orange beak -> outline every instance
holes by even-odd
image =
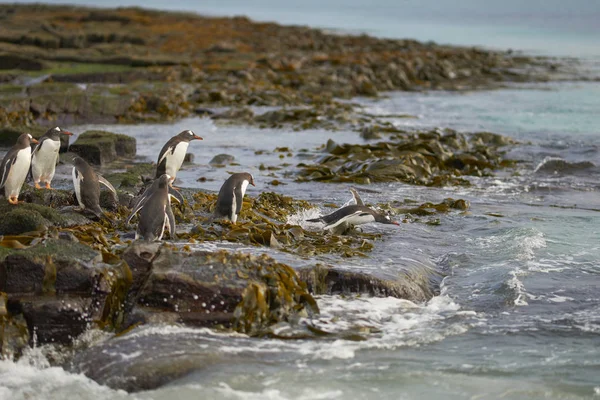
[[[194,134],[194,137],[193,138],[197,140],[203,140],[203,138]]]
[[[30,142],[35,144],[39,143],[37,139],[33,138],[30,140]]]
[[[72,136],[73,134],[72,132],[66,131],[62,131],[62,133],[68,136]]]

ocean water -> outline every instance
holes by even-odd
[[[148,326],[118,338],[97,335],[84,338],[115,358],[115,371],[123,361],[164,360],[182,352],[190,357],[210,356],[212,363],[160,389],[132,394],[111,389],[77,373],[50,366],[46,358],[53,348],[35,348],[19,362],[0,361],[0,400],[9,399],[441,399],[600,399],[600,138],[600,83],[579,81],[517,86],[501,90],[469,92],[389,93],[383,100],[359,99],[368,113],[384,115],[410,114],[417,118],[390,118],[391,122],[406,129],[451,128],[466,132],[486,130],[507,135],[520,141],[507,156],[521,160],[518,173],[474,178],[470,188],[424,188],[395,183],[370,185],[362,197],[371,203],[408,199],[437,202],[447,197],[469,199],[471,210],[441,216],[440,226],[407,223],[397,227],[375,225],[364,229],[384,235],[368,258],[346,260],[327,255],[317,260],[346,268],[397,273],[408,266],[433,269],[445,274],[440,294],[424,304],[391,298],[321,296],[317,298],[322,313],[310,323],[332,334],[320,340],[253,339],[242,335],[171,326]],[[524,50],[529,53],[579,57],[583,66],[594,71],[600,61],[600,3],[591,1],[557,1],[505,2],[479,1],[317,2],[309,0],[299,3],[222,1],[197,4],[187,1],[165,3],[149,0],[142,5],[160,8],[188,9],[213,14],[235,15],[386,36]],[[216,126],[208,119],[193,118],[169,125],[93,126],[139,137],[139,156],[153,161],[162,144],[162,137],[190,128],[206,139],[189,146],[197,162],[178,175],[180,186],[217,190],[227,172],[207,165],[215,153],[234,154],[242,169],[254,173],[258,187],[247,190],[254,197],[262,190],[272,190],[321,204],[332,201],[342,204],[352,198],[344,185],[298,184],[284,170],[276,171],[284,186],[270,187],[266,183],[274,178],[257,169],[261,162],[271,166],[282,162],[271,151],[281,145],[294,149],[289,165],[302,161],[297,150],[306,149],[313,154],[329,137],[339,142],[363,142],[355,132],[260,130],[242,126]],[[263,249],[211,244],[249,252],[264,252],[293,265],[315,262]],[[346,334],[360,332],[367,340],[348,340]],[[78,134],[91,126],[67,127]],[[68,170],[58,176],[68,185]],[[312,215],[292,216],[296,222]],[[268,150],[258,157],[255,150]]]

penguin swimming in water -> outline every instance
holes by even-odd
[[[72,136],[72,133],[61,129],[57,126],[49,130],[39,139],[39,143],[33,151],[31,166],[32,175],[35,187],[40,189],[40,182],[45,184],[45,189],[51,189],[51,182],[54,176],[60,148],[61,144],[60,137],[61,134]]]
[[[255,185],[252,175],[248,173],[235,173],[228,178],[222,186],[219,192],[215,209],[214,214],[215,217],[227,217],[235,224],[242,207],[244,195],[249,184],[255,187]]]
[[[309,222],[321,222],[325,223],[324,230],[328,230],[335,234],[343,234],[348,230],[356,226],[372,222],[399,225],[399,223],[393,220],[387,215],[378,212],[366,206],[358,194],[355,189],[350,189],[353,195],[356,204],[343,207],[330,214],[313,219],[305,220]]]
[[[29,171],[31,163],[31,143],[39,143],[28,133],[24,133],[19,136],[16,143],[7,153],[0,164],[0,188],[4,188],[5,196],[11,204],[17,204],[20,191]]]
[[[80,157],[74,157],[72,174],[74,187],[77,200],[81,208],[86,209],[90,211],[100,218],[107,218],[99,204],[100,192],[100,183],[106,186],[113,194],[116,198],[117,193],[114,187],[103,177],[95,172],[93,168],[84,160]]]
[[[169,189],[171,178],[168,174],[164,174],[154,181],[150,187],[146,189],[134,206],[133,210],[126,222],[129,223],[135,214],[139,212],[139,220],[135,238],[136,240],[141,238],[147,241],[160,241],[164,234],[166,228],[168,229],[171,239],[176,239],[176,232],[175,219],[171,207],[171,195]],[[179,200],[183,203],[183,197]]]
[[[172,183],[175,179],[177,174],[183,163],[189,144],[191,140],[203,140],[202,137],[197,136],[190,130],[185,130],[170,139],[163,147],[159,153],[155,178],[157,179],[164,174],[169,175]]]

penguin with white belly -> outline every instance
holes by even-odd
[[[10,204],[17,204],[20,191],[25,181],[31,165],[31,143],[39,143],[28,133],[22,133],[19,137],[16,143],[7,153],[0,164],[0,189],[4,187],[4,193]]]
[[[309,222],[321,222],[325,223],[324,230],[329,231],[334,234],[343,234],[354,227],[358,225],[374,222],[385,224],[390,224],[399,225],[399,223],[391,219],[390,216],[380,213],[364,205],[363,201],[354,189],[350,189],[355,200],[356,204],[343,207],[330,214],[313,219],[305,220]]]
[[[227,179],[220,189],[217,200],[214,216],[218,218],[223,217],[229,218],[233,224],[235,224],[242,207],[244,195],[249,184],[250,185],[255,186],[252,174],[246,173],[234,173]]]
[[[157,179],[164,174],[169,175],[172,183],[175,179],[177,174],[183,163],[190,141],[195,140],[203,140],[202,138],[190,130],[186,130],[173,137],[164,145],[159,154],[157,164],[155,179]]]
[[[60,135],[72,136],[72,133],[64,130],[58,127],[54,127],[49,130],[39,139],[39,144],[34,148],[31,164],[31,171],[35,187],[41,189],[40,183],[45,184],[45,189],[51,189],[51,182],[54,176],[60,148],[61,144]]]
[[[103,177],[95,172],[93,168],[84,160],[80,157],[74,157],[72,174],[74,187],[77,200],[80,207],[88,210],[94,214],[99,218],[107,218],[99,204],[100,198],[100,183],[107,187],[113,194],[116,198],[117,193],[115,188]]]
[[[155,179],[151,186],[145,190],[141,197],[135,205],[132,212],[126,221],[129,223],[135,214],[139,212],[139,220],[135,238],[137,239],[141,238],[147,241],[160,241],[167,227],[171,240],[176,239],[176,232],[175,219],[171,207],[171,196],[169,188],[171,178],[168,174],[163,174],[157,179]],[[183,197],[179,200],[183,203]]]

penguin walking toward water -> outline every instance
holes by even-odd
[[[175,219],[171,207],[171,194],[169,189],[171,178],[168,174],[163,174],[157,179],[155,179],[151,186],[145,190],[141,197],[135,204],[132,212],[126,221],[129,223],[135,214],[139,213],[139,220],[135,238],[136,240],[140,238],[147,241],[160,241],[164,234],[166,228],[168,229],[171,239],[176,239],[176,232]]]
[[[57,126],[47,131],[39,140],[39,144],[34,149],[31,164],[32,177],[36,188],[41,189],[40,183],[44,183],[46,189],[51,189],[51,182],[54,176],[60,148],[61,144],[60,137],[61,134],[72,136],[72,133],[61,129]]]
[[[366,206],[356,191],[357,190],[351,189],[356,204],[343,207],[330,214],[313,219],[305,220],[309,222],[321,222],[325,223],[323,229],[331,232],[334,234],[343,234],[355,226],[373,222],[378,222],[378,223],[399,225],[399,223],[391,219],[390,216],[380,213]]]
[[[170,139],[163,147],[159,153],[155,178],[157,179],[164,174],[169,175],[172,183],[175,179],[177,174],[183,163],[190,141],[195,140],[203,140],[202,137],[198,136],[190,130],[185,130]]]
[[[234,225],[242,208],[243,200],[248,185],[256,186],[255,185],[252,174],[246,173],[235,173],[228,178],[222,186],[219,192],[214,213],[215,217],[224,217],[229,218]]]
[[[117,193],[115,188],[103,177],[95,172],[93,168],[84,160],[80,157],[74,157],[72,175],[76,197],[80,207],[88,210],[94,214],[99,218],[107,218],[99,204],[100,192],[100,183],[106,186],[113,194],[116,198]]]
[[[4,188],[4,193],[10,204],[17,204],[20,191],[29,171],[31,163],[31,143],[39,143],[29,133],[24,133],[19,136],[16,143],[7,153],[0,164],[0,188]]]

